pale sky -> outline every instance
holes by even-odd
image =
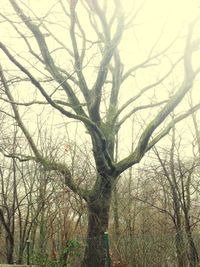
[[[159,42],[156,45],[155,50],[164,49],[183,27],[182,35],[185,33],[186,25],[198,14],[200,14],[200,0],[145,0],[147,1],[139,0],[121,0],[124,7],[124,10],[128,15],[134,6],[136,10],[144,2],[146,3],[140,11],[133,27],[125,36],[120,46],[126,65],[129,66],[135,65],[145,58],[149,52],[151,48],[157,41],[159,38]],[[4,23],[0,23],[0,33],[1,41],[9,45],[14,51],[17,50],[21,52],[23,49],[22,45],[19,40],[11,38],[13,33],[10,28],[4,27]],[[53,4],[57,2],[56,0],[22,0],[18,3],[22,2],[31,7],[38,16],[45,14],[47,10],[51,8]],[[4,13],[13,13],[8,0],[0,0],[1,12]],[[141,86],[150,80],[149,73],[144,79],[144,75],[136,82]],[[84,24],[85,16],[83,13],[80,21]],[[62,32],[55,32],[58,36],[62,37]],[[156,77],[157,73],[153,74],[152,81]],[[175,50],[177,52],[179,49],[179,45]],[[124,132],[124,139],[126,136],[127,132]],[[129,97],[127,94],[124,98]],[[2,56],[0,52],[0,60]],[[123,100],[123,96],[121,96],[121,100]],[[164,70],[160,69],[161,73]],[[130,87],[132,87],[132,83]]]

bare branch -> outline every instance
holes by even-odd
[[[33,34],[37,42],[47,69],[58,83],[61,84],[68,97],[71,104],[75,106],[75,110],[77,114],[86,116],[85,112],[79,104],[80,104],[78,99],[71,87],[59,72],[52,58],[47,45],[45,39],[43,35],[39,29],[23,12],[18,5],[16,1],[12,0],[9,0],[14,9],[17,13],[24,23]]]
[[[85,98],[87,103],[89,104],[90,102],[90,97],[88,87],[84,76],[82,72],[82,60],[83,54],[81,57],[79,54],[78,47],[75,34],[75,23],[77,22],[77,18],[75,9],[76,5],[75,5],[71,2],[70,6],[71,18],[71,23],[70,32],[72,44],[74,52],[75,64],[76,70],[79,80],[79,84]],[[83,37],[84,39],[84,36]]]
[[[139,162],[142,158],[143,157],[148,146],[148,143],[153,133],[158,127],[175,108],[181,101],[189,90],[191,89],[193,85],[193,81],[195,77],[198,73],[193,71],[191,63],[193,50],[192,50],[190,46],[191,42],[191,32],[192,32],[195,25],[195,23],[193,23],[198,21],[197,19],[191,23],[189,28],[189,32],[186,44],[184,57],[185,75],[184,80],[178,91],[174,94],[168,102],[157,115],[147,126],[143,132],[140,138],[137,146],[133,152],[133,153],[129,155],[129,156],[122,160],[116,165],[117,173],[121,174],[120,173],[134,164]],[[188,70],[188,66],[190,67]]]
[[[125,108],[126,108],[140,97],[146,92],[151,89],[154,88],[162,83],[165,79],[169,77],[169,76],[177,65],[183,58],[182,57],[179,59],[173,64],[172,65],[169,71],[159,79],[154,83],[147,86],[142,89],[140,89],[139,93],[131,98],[124,104],[119,108],[115,116],[115,121],[116,119]]]
[[[164,137],[168,134],[173,127],[173,125],[181,121],[197,111],[198,110],[200,109],[200,104],[198,104],[196,105],[183,114],[179,116],[174,118],[165,128],[162,132],[155,137],[153,139],[148,145],[146,149],[146,153],[148,151],[154,146]]]
[[[166,100],[153,104],[144,105],[136,107],[126,114],[117,124],[117,129],[121,127],[121,125],[135,113],[138,111],[154,107],[158,107],[159,106],[167,103],[168,101],[169,100]]]
[[[98,122],[100,121],[99,109],[102,96],[102,92],[104,83],[105,83],[108,71],[108,67],[111,59],[114,53],[116,48],[120,41],[123,31],[123,19],[124,21],[122,14],[117,15],[119,16],[118,25],[114,36],[111,41],[110,38],[110,33],[108,33],[108,29],[107,24],[105,17],[100,8],[96,0],[92,3],[95,5],[95,9],[100,18],[104,30],[106,41],[102,58],[99,68],[99,72],[98,72],[96,81],[94,85],[93,92],[94,96],[93,101],[91,108],[91,111],[93,119]]]

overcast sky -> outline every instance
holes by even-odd
[[[127,64],[131,66],[133,63],[140,62],[148,53],[153,44],[161,37],[157,45],[158,50],[165,47],[177,34],[181,27],[185,29],[187,24],[198,14],[200,14],[200,0],[146,0],[145,3],[138,16],[135,27],[126,35],[121,44],[121,49]],[[32,8],[37,15],[40,16],[44,15],[52,6],[57,0],[22,0],[18,2],[22,2],[25,3]],[[12,38],[13,32],[2,24],[1,24],[0,31],[1,41],[9,44],[10,47],[14,50],[22,51],[23,49],[19,40]],[[136,10],[144,1],[142,0],[121,0],[125,11],[128,15],[134,6]],[[9,0],[0,0],[1,12],[5,14],[12,13],[13,11],[9,4]],[[143,75],[141,82],[138,78],[138,83],[141,85],[146,82]],[[84,14],[82,14],[81,22],[84,23]],[[126,137],[127,132],[124,132],[124,137]],[[123,100],[123,96],[121,96],[121,100]],[[177,51],[179,48],[177,45]],[[162,72],[161,68],[159,72]],[[58,36],[59,32],[57,32]]]

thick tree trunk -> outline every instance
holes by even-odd
[[[105,267],[106,256],[105,251],[104,232],[108,230],[109,214],[110,205],[112,190],[111,186],[109,181],[101,180],[100,185],[96,188],[95,192],[92,197],[88,200],[88,225],[86,245],[84,256],[81,266],[84,267]]]

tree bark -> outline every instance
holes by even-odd
[[[188,246],[188,255],[189,267],[198,267],[199,265],[199,259],[197,250],[193,239],[190,225],[189,218],[187,218],[189,217],[185,218],[185,230],[187,238]]]
[[[13,260],[14,244],[14,240],[12,236],[7,236],[6,241],[6,249],[7,263],[9,264],[13,264]]]
[[[118,246],[118,241],[120,232],[119,227],[119,214],[118,199],[118,194],[116,184],[113,190],[113,209],[114,225],[114,230],[115,240]]]
[[[184,244],[183,235],[182,230],[178,227],[176,230],[176,237],[175,241],[176,247],[177,259],[178,263],[178,267],[185,267],[186,265],[185,251]]]
[[[175,217],[174,226],[175,224],[176,234],[175,241],[176,251],[177,257],[178,267],[185,267],[186,265],[186,250],[184,240],[183,228],[181,218],[181,214],[179,202],[178,197],[176,193],[174,187],[173,190],[173,200]]]
[[[180,208],[177,195],[175,193],[173,196],[174,205],[175,221],[175,223],[174,221],[176,232],[175,242],[177,258],[178,267],[184,267],[188,265],[186,263],[187,259],[186,248],[184,240],[183,225],[182,225]]]
[[[23,262],[23,256],[25,247],[23,243],[21,243],[20,242],[18,255],[17,264],[22,264]]]
[[[13,260],[14,244],[14,232],[12,230],[14,229],[12,229],[10,220],[7,221],[6,222],[4,213],[2,209],[0,209],[0,224],[1,222],[5,230],[6,234],[6,253],[7,263],[9,264],[13,264]]]
[[[186,253],[186,249],[184,241],[183,225],[182,224],[181,213],[180,204],[177,191],[176,192],[176,187],[173,185],[172,184],[173,201],[175,218],[174,223],[176,231],[176,235],[175,240],[176,251],[177,257],[178,267],[183,267],[187,266],[186,263],[187,256]],[[175,183],[175,180],[174,181]]]
[[[104,267],[106,260],[105,248],[104,237],[104,232],[106,232],[108,228],[109,214],[112,190],[111,182],[107,179],[101,179],[100,183],[94,191],[94,193],[89,198],[87,203],[88,213],[88,224],[86,244],[84,256],[81,267]]]

